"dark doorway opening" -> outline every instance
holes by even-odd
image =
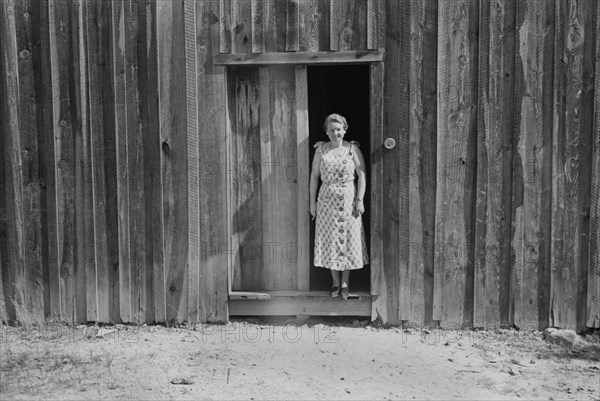
[[[338,113],[346,118],[349,126],[344,139],[349,141],[353,140],[360,142],[360,149],[365,159],[367,182],[364,201],[365,209],[363,220],[368,249],[370,242],[370,167],[370,137],[369,133],[370,121],[369,98],[369,65],[363,64],[356,65],[330,66],[309,66],[307,71],[308,87],[308,100],[310,157],[311,163],[315,153],[314,144],[319,141],[329,141],[322,127],[323,122],[326,116],[332,113]],[[314,291],[328,290],[331,285],[331,274],[328,269],[313,266],[314,238],[315,222],[312,220],[310,234],[310,289]],[[370,291],[370,266],[366,265],[363,269],[353,271],[350,276],[350,287],[352,291]]]

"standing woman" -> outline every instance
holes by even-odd
[[[351,270],[360,269],[368,262],[366,242],[362,221],[364,210],[364,197],[366,185],[366,179],[364,159],[355,141],[348,142],[343,139],[348,127],[346,119],[338,114],[332,114],[326,117],[323,126],[330,141],[315,144],[316,151],[312,164],[310,183],[310,214],[316,219],[314,265],[330,269],[332,276],[331,296],[336,298],[339,294],[345,301],[349,295],[349,278]],[[322,184],[317,195],[319,178],[323,179]],[[355,175],[358,176],[358,186],[355,182]]]

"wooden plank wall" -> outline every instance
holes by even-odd
[[[586,314],[587,318],[586,327],[600,328],[600,80],[598,77],[600,69],[600,39],[596,44],[596,52],[594,118],[593,126],[592,147],[592,178],[590,196],[591,200],[590,215],[590,237],[588,281],[587,296],[587,310]],[[596,36],[600,31],[600,2],[597,5]]]
[[[599,295],[598,266],[598,93],[598,9],[594,2],[573,0],[539,1],[418,0],[409,2],[386,2],[384,109],[384,133],[409,149],[380,150],[375,143],[373,161],[382,150],[382,164],[376,166],[385,185],[380,187],[383,226],[383,271],[377,273],[374,292],[385,300],[376,300],[379,315],[410,325],[437,323],[445,327],[514,325],[531,330],[552,326],[579,329],[598,326]],[[409,259],[403,257],[406,228],[409,234]],[[397,216],[408,216],[404,224],[395,225]],[[410,40],[405,39],[407,22],[410,26]],[[408,175],[403,167],[404,158],[408,158]],[[407,72],[411,74],[407,84],[402,77]],[[411,59],[408,68],[402,54]],[[379,248],[372,250],[379,259]]]
[[[0,318],[32,323],[44,320],[122,322],[221,321],[226,318],[227,272],[215,250],[226,243],[225,229],[198,211],[204,209],[224,219],[224,191],[209,190],[223,165],[222,130],[213,130],[224,121],[223,70],[212,66],[211,55],[218,52],[217,2],[105,1],[4,1],[0,7],[2,47],[2,176],[0,261],[2,268]]]
[[[384,49],[384,62],[371,65],[371,96],[384,113],[372,117],[374,139],[395,138],[397,145],[390,151],[372,141],[372,187],[378,197],[371,245],[374,315],[385,321],[450,326],[512,325],[532,329],[550,326],[573,328],[600,327],[600,171],[600,43],[600,5],[588,0],[499,0],[494,2],[473,0],[295,0],[277,1],[243,0],[128,1],[6,0],[0,4],[1,173],[0,178],[0,318],[28,323],[42,320],[152,322],[226,320],[229,286],[230,228],[223,223],[234,206],[228,199],[225,136],[229,136],[226,69],[211,62],[218,53],[304,52]],[[293,81],[292,73],[277,78]]]

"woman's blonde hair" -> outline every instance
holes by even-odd
[[[344,130],[347,130],[349,126],[345,118],[339,114],[335,113],[334,113],[327,116],[324,121],[323,126],[324,131],[327,131],[327,126],[329,122],[335,122],[339,123],[343,125]]]

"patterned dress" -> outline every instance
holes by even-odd
[[[340,271],[359,269],[368,263],[368,257],[365,237],[361,216],[354,217],[354,202],[356,190],[355,177],[355,166],[353,160],[353,152],[357,143],[352,141],[346,152],[339,154],[330,151],[324,142],[320,142],[315,145],[317,152],[321,154],[319,167],[322,183],[318,193],[315,236],[314,265]]]

